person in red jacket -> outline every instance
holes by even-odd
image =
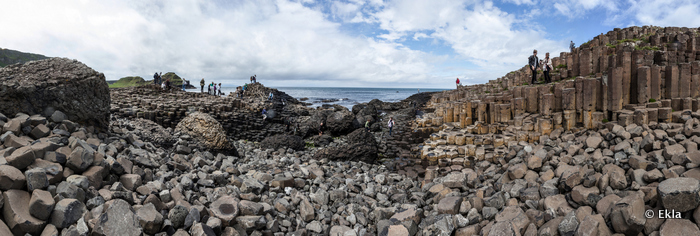
[[[460,81],[458,77],[456,80],[457,89],[459,87],[460,83]]]

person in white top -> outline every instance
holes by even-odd
[[[541,63],[544,76],[545,83],[551,83],[551,79],[550,72],[553,68],[552,66],[552,62],[549,56],[549,55],[548,51],[545,55],[545,59]]]
[[[394,122],[393,117],[390,117],[390,120],[388,122],[389,131],[389,135],[391,136],[393,127],[395,123]]]

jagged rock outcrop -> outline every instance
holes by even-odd
[[[10,116],[20,113],[32,114],[41,114],[48,110],[61,110],[69,120],[83,124],[104,128],[108,126],[110,102],[109,90],[103,74],[96,71],[78,61],[65,58],[52,58],[44,60],[34,61],[23,64],[16,64],[0,69],[0,113]]]
[[[205,148],[215,150],[233,150],[235,153],[235,149],[231,144],[226,135],[220,123],[209,115],[205,113],[195,112],[190,114],[184,119],[178,123],[175,132],[181,132],[189,135],[198,140]]]

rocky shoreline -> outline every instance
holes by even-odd
[[[83,96],[77,105],[70,94],[107,91],[103,75],[74,60],[55,58],[0,68],[0,97],[16,103],[0,107],[0,235],[315,235],[349,236],[394,235],[494,236],[539,235],[700,235],[700,113],[689,110],[675,111],[670,108],[678,98],[643,105],[647,108],[662,107],[669,115],[651,120],[642,105],[625,104],[636,112],[621,114],[608,122],[591,122],[593,110],[570,111],[565,118],[549,100],[537,98],[555,98],[547,91],[559,91],[567,82],[552,86],[522,86],[506,78],[501,92],[485,95],[479,92],[486,87],[481,85],[438,93],[419,93],[395,104],[376,100],[349,108],[338,106],[311,108],[280,91],[252,83],[249,95],[241,99],[165,90],[149,86],[108,90],[110,96]],[[586,87],[566,88],[567,96],[597,100]],[[23,103],[18,90],[28,89],[39,95]],[[395,133],[389,137],[385,124],[388,117],[396,119]],[[270,119],[262,122],[261,108],[272,111]],[[511,117],[508,101],[512,101],[518,114]],[[371,132],[364,131],[364,121],[372,120]],[[81,82],[94,87],[70,87]],[[321,136],[318,131],[321,121],[326,125]],[[265,97],[271,92],[276,95],[272,102]]]

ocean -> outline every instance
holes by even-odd
[[[297,99],[307,98],[309,99],[303,102],[312,103],[311,107],[317,107],[326,104],[337,104],[351,109],[355,104],[368,102],[374,99],[378,99],[385,102],[395,102],[400,101],[410,96],[419,92],[432,92],[443,91],[447,89],[390,88],[345,88],[323,87],[274,87]],[[235,92],[235,87],[223,87],[222,91],[226,94],[230,92]],[[186,91],[199,92],[199,89],[189,89]]]

